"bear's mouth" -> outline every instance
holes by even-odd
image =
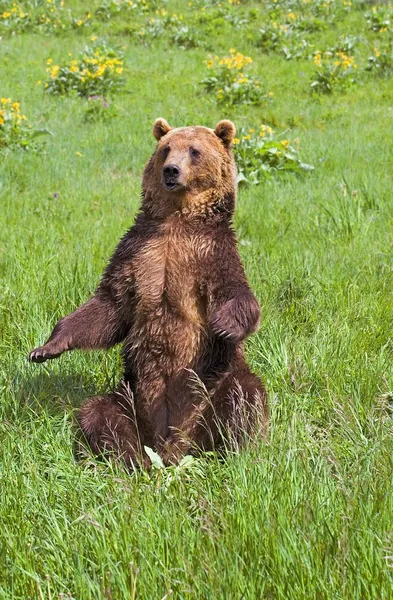
[[[167,191],[179,191],[185,187],[177,181],[169,180],[170,181],[166,180],[168,181],[164,181],[164,186]]]

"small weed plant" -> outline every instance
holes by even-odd
[[[266,8],[271,19],[284,20],[296,22],[298,27],[304,28],[306,22],[310,22],[311,26],[310,32],[320,28],[324,29],[327,24],[332,24],[337,20],[344,5],[336,0],[270,0],[266,4]]]
[[[162,38],[166,33],[172,34],[175,29],[183,25],[183,16],[175,13],[170,13],[164,8],[157,10],[154,17],[149,17],[145,24],[137,33],[137,35],[142,42],[148,43],[152,39]]]
[[[195,9],[199,10],[203,10],[210,9],[218,7],[220,9],[226,8],[226,6],[233,7],[237,7],[241,4],[240,0],[223,0],[225,1],[219,0],[192,0],[189,2],[189,6]]]
[[[392,30],[393,24],[393,4],[381,4],[374,5],[371,10],[365,13],[365,18],[369,27],[373,32],[378,33],[384,33]]]
[[[216,56],[206,62],[207,66],[212,72],[212,75],[201,82],[207,92],[214,93],[218,103],[231,106],[239,104],[254,105],[258,105],[271,99],[273,93],[264,91],[261,79],[256,76],[250,75],[246,72],[250,64],[253,62],[251,58],[242,54],[231,48],[229,56],[220,57]]]
[[[173,31],[170,38],[172,43],[184,49],[194,48],[201,47],[206,47],[207,43],[203,36],[201,34],[199,28],[191,25],[187,25],[182,23],[176,26]]]
[[[256,41],[256,45],[261,48],[266,52],[277,51],[282,47],[283,43],[288,43],[288,41],[294,34],[294,28],[286,24],[274,22],[267,23],[259,31]]]
[[[124,79],[122,75],[124,67],[123,53],[117,48],[109,46],[103,41],[97,41],[92,45],[87,47],[81,52],[79,60],[75,59],[64,65],[54,65],[51,57],[47,61],[47,70],[49,78],[45,85],[46,92],[55,95],[64,95],[72,93],[85,97],[92,96],[105,96],[112,95],[120,90],[124,84]]]
[[[149,1],[145,0],[103,0],[96,10],[95,15],[100,21],[109,21],[114,18],[121,17],[126,17],[130,15],[135,15],[148,12],[156,9],[159,4],[158,1],[152,0]]]
[[[162,8],[156,11],[156,15],[148,19],[144,27],[137,32],[137,35],[142,42],[148,44],[151,39],[155,39],[167,36],[171,43],[178,46],[183,49],[188,49],[200,47],[208,47],[206,32],[199,26],[197,17],[190,20],[185,24],[183,14],[169,13],[166,9]]]
[[[393,43],[380,48],[376,46],[373,49],[372,54],[368,58],[368,64],[366,70],[377,74],[383,77],[389,77],[393,75]]]
[[[299,155],[299,140],[295,138],[294,143],[287,139],[281,139],[284,134],[276,135],[273,129],[265,124],[261,124],[258,131],[252,128],[248,130],[240,129],[239,137],[234,139],[234,154],[238,170],[238,183],[242,182],[256,185],[267,179],[271,179],[289,172],[294,173],[303,173],[312,171],[314,167],[301,161]]]
[[[260,29],[256,37],[256,45],[261,48],[264,52],[269,53],[273,52],[283,56],[288,60],[303,58],[307,56],[310,50],[310,43],[297,31],[289,25],[285,24],[278,25],[275,21],[274,23],[269,23]]]
[[[346,36],[341,36],[333,47],[327,49],[327,52],[331,52],[332,54],[339,53],[343,53],[349,56],[352,54],[355,48],[359,42],[359,38],[352,35]]]
[[[311,86],[312,91],[321,94],[331,94],[335,91],[342,91],[357,81],[354,76],[357,68],[354,57],[348,55],[343,52],[329,52],[322,53],[318,51],[314,55],[314,65],[318,68],[312,77]]]
[[[0,153],[7,150],[14,150],[18,149],[38,151],[43,146],[36,143],[36,138],[41,135],[50,133],[44,129],[34,129],[28,123],[27,117],[21,111],[19,102],[14,101],[10,98],[0,97]]]
[[[92,15],[89,11],[81,15],[76,16],[70,8],[66,8],[64,0],[31,0],[21,3],[14,2],[8,6],[4,6],[4,9],[0,3],[0,33],[9,34],[21,33],[30,31],[50,35],[54,35],[63,32],[72,28],[82,30],[91,23]]]
[[[91,123],[102,122],[106,122],[118,116],[118,110],[116,105],[106,100],[104,96],[90,96],[88,100],[84,115],[84,120]]]
[[[14,3],[0,12],[0,31],[3,33],[13,33],[26,31],[32,28],[32,21],[31,14],[27,12],[19,5]],[[1,4],[0,9],[1,11]]]
[[[253,37],[257,46],[267,53],[274,52],[282,55],[288,60],[306,57],[312,45],[307,38],[308,34],[326,29],[328,23],[337,20],[336,2],[310,2],[306,1],[300,2],[273,2],[267,5],[267,18],[262,27]]]

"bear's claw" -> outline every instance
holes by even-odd
[[[38,363],[43,362],[47,359],[45,355],[46,353],[39,349],[36,349],[29,353],[29,361],[32,362]]]
[[[57,357],[62,353],[56,353],[50,352],[46,350],[42,347],[40,347],[30,352],[29,357],[28,356],[30,362],[39,363],[45,362],[47,360],[52,359]]]

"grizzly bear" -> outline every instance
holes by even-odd
[[[265,426],[268,416],[266,392],[260,379],[251,372],[245,361],[243,341],[258,328],[260,316],[259,304],[249,287],[238,252],[236,237],[232,225],[237,190],[235,165],[231,149],[235,133],[235,125],[227,120],[220,121],[214,130],[202,126],[172,128],[161,118],[154,123],[153,133],[158,143],[144,170],[142,188],[142,205],[134,225],[121,240],[93,297],[79,308],[58,322],[46,344],[32,351],[29,357],[32,362],[42,362],[74,349],[106,349],[123,341],[124,380],[116,391],[89,399],[80,409],[79,422],[85,438],[95,453],[111,452],[121,456],[129,467],[150,464],[144,446],[156,449],[166,464],[176,462],[184,454],[218,447],[231,437],[240,440]]]

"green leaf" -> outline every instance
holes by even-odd
[[[195,462],[195,460],[193,456],[189,455],[185,455],[180,461],[178,465],[178,467],[183,468],[185,468],[189,466],[193,463]]]
[[[302,169],[308,172],[315,170],[315,167],[312,165],[300,162],[299,165]]]
[[[33,139],[39,136],[44,135],[49,135],[53,136],[53,135],[49,130],[45,129],[37,129],[32,132],[31,139]]]
[[[151,461],[153,467],[160,469],[166,468],[160,456],[149,447],[144,445],[144,449],[146,453]]]

